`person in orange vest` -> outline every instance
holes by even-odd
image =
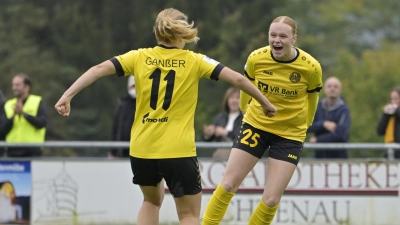
[[[45,135],[48,116],[45,104],[41,96],[30,94],[32,84],[30,78],[24,74],[16,74],[12,80],[12,90],[15,97],[3,103],[5,104],[0,109],[0,136],[5,135],[5,142],[16,143],[43,143],[45,139]],[[8,147],[6,153],[8,157],[27,157],[40,156],[42,155],[42,151],[40,147]]]

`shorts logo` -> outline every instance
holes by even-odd
[[[296,156],[292,154],[288,154],[288,158],[293,158],[291,159],[297,160],[297,156]]]
[[[300,81],[301,77],[300,73],[296,72],[292,72],[290,75],[289,79],[292,83],[296,83]]]

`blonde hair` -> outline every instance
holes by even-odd
[[[274,23],[284,23],[290,26],[291,28],[292,26],[292,31],[293,35],[297,35],[297,23],[291,18],[287,16],[280,16],[276,18],[271,22]]]
[[[153,30],[156,35],[158,40],[167,43],[171,43],[177,41],[182,41],[185,43],[197,42],[200,39],[197,36],[198,30],[194,26],[194,22],[188,23],[188,17],[180,11],[173,8],[169,8],[160,12],[157,17]]]

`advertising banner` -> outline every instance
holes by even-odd
[[[31,165],[29,161],[0,161],[0,224],[30,224],[30,200],[32,191],[31,182]]]
[[[400,179],[400,168],[398,163],[338,162],[305,162],[299,164],[283,196],[273,224],[300,225],[313,224],[317,225],[332,224],[395,225],[400,224],[400,199],[399,195]],[[246,224],[252,212],[258,204],[262,195],[265,184],[265,179],[268,168],[266,161],[258,163],[245,179],[239,190],[233,198],[225,216],[222,224],[231,225]],[[204,210],[214,189],[222,177],[225,170],[226,162],[201,161],[201,165],[203,189],[202,209]]]
[[[273,224],[282,225],[295,225],[310,224],[314,225],[335,224],[395,225],[400,224],[400,199],[399,195],[400,177],[400,167],[398,163],[337,162],[318,162],[300,163],[281,201],[280,206]],[[142,195],[138,186],[132,184],[132,175],[129,160],[105,161],[32,161],[32,183],[33,183],[31,224],[69,224],[74,225],[99,224],[136,224],[137,215],[143,201]],[[222,223],[228,225],[241,225],[247,224],[248,219],[260,200],[264,188],[266,172],[268,168],[266,161],[260,161],[245,179],[239,190],[233,198]],[[202,215],[214,189],[222,177],[227,162],[220,161],[199,160],[199,163],[202,175],[203,191],[201,214]],[[176,214],[174,201],[171,195],[167,192],[160,213],[160,224],[178,224],[178,218]]]

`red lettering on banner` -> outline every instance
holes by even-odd
[[[310,177],[309,182],[310,180],[310,184],[309,188],[315,188],[314,181],[314,166],[320,166],[319,164],[315,163],[310,163],[308,164],[304,163],[303,166],[304,168],[307,164],[310,168]]]
[[[370,187],[369,180],[370,180],[374,183],[375,183],[377,187],[381,188],[381,186],[379,184],[372,175],[377,169],[379,167],[380,163],[376,163],[376,167],[371,171],[369,171],[369,167],[370,163],[366,163],[366,187]]]
[[[360,173],[352,173],[353,164],[349,163],[348,166],[348,174],[349,172],[348,176],[349,176],[348,178],[349,188],[359,188],[363,185],[360,183],[357,185],[353,186],[353,182],[352,184],[353,179],[352,179],[353,177],[360,178]],[[355,164],[359,167],[358,168],[360,167],[358,163],[357,164]]]
[[[319,190],[342,189],[340,190],[350,189],[353,191],[359,189],[363,191],[380,189],[393,190],[400,188],[400,164],[395,163],[377,162],[307,162],[305,163],[300,163],[293,174],[292,178],[286,189],[291,190],[303,190],[312,189]],[[201,180],[203,187],[207,189],[216,187],[221,180],[226,170],[227,161],[199,161],[199,168],[201,175]],[[249,189],[245,191],[250,191],[261,192],[265,184],[266,178],[268,171],[268,165],[267,161],[260,161],[246,176],[240,187]]]
[[[342,182],[342,164],[340,163],[338,163],[339,172],[337,173],[329,173],[329,163],[326,163],[325,166],[325,187],[328,188],[329,188],[329,177],[331,176],[335,176],[339,177],[339,187],[341,188],[343,187]]]
[[[391,177],[396,178],[397,178],[397,172],[396,170],[396,173],[390,173],[390,166],[393,165],[394,165],[397,170],[397,168],[397,164],[393,164],[387,163],[386,166],[386,187],[389,188],[397,188],[399,187],[399,183],[395,184],[397,185],[391,186],[390,183],[390,179]]]

